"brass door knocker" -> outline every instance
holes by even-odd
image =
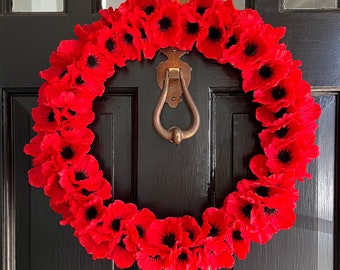
[[[156,69],[157,71],[157,81],[159,86],[162,90],[160,97],[156,105],[153,115],[153,124],[156,131],[161,137],[174,143],[178,144],[182,142],[182,140],[188,139],[195,135],[200,125],[200,116],[196,106],[188,90],[188,86],[190,82],[192,68],[186,63],[180,60],[180,57],[187,53],[187,52],[172,48],[169,48],[160,50],[169,58],[165,61],[160,63]],[[160,116],[165,103],[166,101],[171,108],[176,108],[182,100],[181,98],[182,92],[192,115],[192,122],[188,130],[183,130],[176,126],[172,127],[167,130],[164,128],[160,121]]]

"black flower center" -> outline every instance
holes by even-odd
[[[211,42],[216,42],[220,40],[222,35],[221,31],[220,29],[216,27],[210,26],[209,28],[209,32],[208,36],[209,40],[213,41]]]
[[[93,193],[91,192],[86,189],[82,189],[81,192],[83,195],[87,197]]]
[[[288,113],[287,108],[281,108],[280,110],[275,113],[274,114],[275,118],[276,118],[278,119],[283,117],[285,113],[286,115],[287,111]]]
[[[75,172],[75,180],[77,181],[81,181],[87,179],[88,177],[87,173],[84,171],[77,171],[79,172]]]
[[[190,35],[193,35],[197,33],[199,30],[199,23],[197,22],[192,22],[194,23],[188,22],[186,24],[187,33]]]
[[[68,108],[68,113],[72,115],[73,116],[77,115],[76,114],[76,111],[69,109]]]
[[[153,13],[155,8],[153,7],[155,6],[150,5],[148,6],[146,6],[141,9],[149,16],[152,12]]]
[[[78,84],[79,85],[84,84],[84,82],[82,78],[80,77],[82,76],[78,76],[75,81],[77,85]]]
[[[286,91],[283,87],[279,86],[274,87],[271,91],[271,94],[273,98],[273,99],[277,100],[281,99],[286,96]]]
[[[65,75],[66,75],[68,71],[66,69],[62,71],[59,76],[61,80]]]
[[[203,15],[205,12],[207,8],[208,7],[200,6],[196,8],[196,12],[200,14],[201,15]]]
[[[119,243],[118,242],[118,246],[122,249],[126,249],[126,246],[124,242],[124,237],[125,239],[126,235],[122,235],[122,236]]]
[[[145,232],[142,226],[138,225],[136,225],[136,229],[138,233],[139,238],[144,238],[145,234]]]
[[[163,17],[163,18],[158,21],[158,22],[160,26],[160,30],[164,32],[168,30],[172,25],[171,19],[168,17]]]
[[[247,204],[243,206],[241,210],[244,216],[249,219],[251,216],[251,211],[253,207],[253,205],[251,204]]]
[[[187,253],[183,251],[182,253],[178,255],[178,260],[184,263],[185,262],[187,262],[189,258],[188,257]]]
[[[64,146],[62,149],[62,151],[60,153],[63,159],[64,159],[68,160],[73,158],[75,153],[74,152],[71,146]]]
[[[191,241],[193,241],[195,237],[194,231],[190,229],[187,230],[187,231],[189,235],[188,236]]]
[[[258,45],[254,43],[247,43],[244,51],[245,55],[249,56],[253,56],[256,55],[256,54],[258,50]]]
[[[165,245],[170,248],[174,247],[174,246],[176,242],[176,237],[174,233],[170,232],[168,233],[163,237],[162,242]]]
[[[143,39],[147,39],[147,36],[144,28],[140,28],[139,30],[141,34],[141,38]]]
[[[284,138],[288,133],[289,129],[286,125],[286,127],[282,127],[281,129],[275,131],[275,135],[276,137],[281,139]]]
[[[281,162],[286,164],[290,162],[292,160],[292,156],[290,151],[283,149],[284,150],[280,150],[277,156],[277,157]]]
[[[260,75],[263,79],[267,79],[271,77],[272,77],[273,73],[273,70],[271,66],[267,64],[266,64],[262,66],[261,66],[259,70],[258,71],[259,77]]]
[[[260,196],[263,197],[269,197],[269,188],[264,186],[259,186],[255,189],[255,193]]]
[[[130,45],[133,41],[133,36],[131,34],[127,33],[125,34],[124,35],[124,39],[125,43]]]
[[[153,261],[158,261],[162,258],[161,257],[160,255],[156,255],[154,256],[150,255],[149,258]]]
[[[234,240],[242,241],[243,239],[242,235],[241,237],[241,232],[239,230],[235,230],[234,232],[233,230],[232,237]]]
[[[88,67],[93,68],[94,68],[98,65],[98,61],[96,57],[92,55],[90,55],[89,57],[88,55],[87,62]]]
[[[98,214],[97,209],[93,206],[89,208],[86,211],[86,217],[88,221],[92,220],[96,218]]]
[[[110,38],[106,41],[105,45],[106,49],[110,52],[112,52],[115,48],[115,43],[112,38]]]
[[[226,48],[228,49],[234,45],[238,44],[237,43],[237,39],[235,35],[231,35],[233,36],[230,36],[228,42],[226,44]]]
[[[274,208],[272,208],[264,207],[264,212],[270,215],[275,214],[276,213],[276,209]]]
[[[48,122],[54,122],[55,120],[55,113],[53,111],[49,111],[51,112],[49,113],[47,118]]]
[[[220,230],[215,224],[211,224],[211,228],[209,232],[208,236],[215,237],[217,237],[219,235],[220,231]]]
[[[113,220],[111,225],[113,230],[117,232],[120,230],[121,219],[116,219],[114,220]]]

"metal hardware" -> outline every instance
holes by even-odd
[[[166,61],[161,63],[157,68],[157,75],[158,83],[162,90],[160,97],[156,105],[153,116],[153,122],[155,130],[160,136],[169,141],[178,144],[182,142],[182,140],[188,139],[195,135],[200,125],[200,117],[196,106],[187,88],[189,84],[191,68],[187,63],[181,61],[179,58],[186,53],[172,48],[168,48],[161,51],[170,58]],[[188,130],[182,130],[176,126],[172,127],[167,130],[163,127],[160,121],[160,116],[165,103],[166,101],[171,108],[177,108],[178,103],[182,101],[181,96],[182,92],[192,114],[192,123]],[[162,76],[161,72],[165,72]],[[172,65],[167,63],[169,61]]]

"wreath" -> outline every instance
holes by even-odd
[[[33,165],[28,174],[29,183],[35,187],[43,188],[45,194],[50,197],[50,207],[63,217],[61,224],[72,226],[81,244],[94,259],[111,259],[120,268],[130,267],[136,261],[140,269],[208,269],[231,268],[234,264],[234,254],[240,259],[245,259],[249,251],[251,242],[265,243],[280,230],[291,228],[296,218],[294,211],[299,196],[294,182],[311,177],[306,168],[309,162],[318,156],[318,148],[315,144],[316,121],[322,111],[311,95],[310,85],[301,78],[300,61],[294,60],[284,44],[279,42],[286,32],[284,27],[275,28],[264,22],[256,11],[250,9],[240,10],[235,9],[231,0],[193,0],[183,5],[171,0],[128,0],[117,9],[100,10],[101,19],[89,25],[76,25],[75,30],[78,40],[63,40],[50,57],[51,67],[39,74],[46,81],[41,85],[38,95],[38,106],[31,111],[35,122],[33,129],[37,134],[25,147],[24,152],[33,157]],[[91,102],[104,93],[104,82],[115,74],[115,68],[125,66],[126,62],[153,58],[158,50],[169,46],[190,51],[194,47],[207,58],[214,59],[221,64],[229,63],[242,71],[242,87],[245,92],[253,91],[253,101],[257,103],[256,118],[264,126],[258,137],[264,152],[251,157],[249,167],[257,179],[243,179],[237,183],[236,191],[227,195],[221,208],[209,207],[203,212],[201,225],[190,215],[157,219],[152,211],[146,208],[139,210],[135,204],[114,200],[109,204],[105,203],[112,199],[111,186],[104,177],[95,157],[88,153],[95,134],[87,127],[94,119]]]

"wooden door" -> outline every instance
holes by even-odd
[[[158,53],[154,59],[128,63],[126,68],[119,69],[114,77],[106,82],[106,94],[95,102],[96,120],[91,126],[97,136],[91,150],[99,161],[106,177],[112,184],[114,198],[137,203],[139,207],[150,207],[159,218],[189,214],[199,217],[204,209],[211,205],[220,206],[226,194],[234,190],[236,181],[252,175],[248,168],[249,158],[259,151],[256,137],[259,127],[255,120],[255,109],[251,102],[251,97],[242,93],[239,71],[203,58],[198,52],[194,51],[182,58],[192,67],[192,79],[189,89],[201,114],[201,127],[193,138],[178,145],[171,144],[158,136],[152,126],[152,113],[160,93],[156,80],[155,67],[166,58]],[[32,130],[31,109],[36,106],[37,90],[41,83],[37,73],[48,66],[48,56],[60,40],[73,38],[72,30],[75,23],[89,23],[98,18],[94,13],[98,5],[95,1],[65,1],[65,12],[37,14],[11,13],[9,2],[2,1],[2,15],[0,19],[0,84],[2,96],[1,122],[1,189],[2,195],[1,208],[3,248],[2,265],[4,270],[77,269],[114,269],[111,261],[93,261],[72,235],[72,228],[58,226],[60,217],[50,210],[47,199],[42,192],[27,185],[27,171],[31,166],[29,158],[21,150],[33,135]],[[336,223],[339,211],[336,202],[339,187],[336,183],[338,159],[338,110],[339,62],[336,56],[340,55],[336,37],[339,33],[339,15],[334,11],[302,11],[280,10],[281,0],[258,0],[255,4],[247,1],[248,5],[258,10],[269,24],[288,26],[285,41],[295,58],[302,59],[304,76],[314,87],[316,99],[324,110],[319,122],[318,141],[321,152],[320,158],[311,165],[309,171],[315,176],[313,181],[299,185],[300,196],[296,226],[292,230],[281,232],[264,246],[254,244],[246,261],[237,261],[233,269],[252,270],[318,269],[323,270],[338,269],[338,227]],[[168,127],[175,125],[183,127],[190,125],[190,113],[183,102],[176,110],[165,108],[161,122]]]

